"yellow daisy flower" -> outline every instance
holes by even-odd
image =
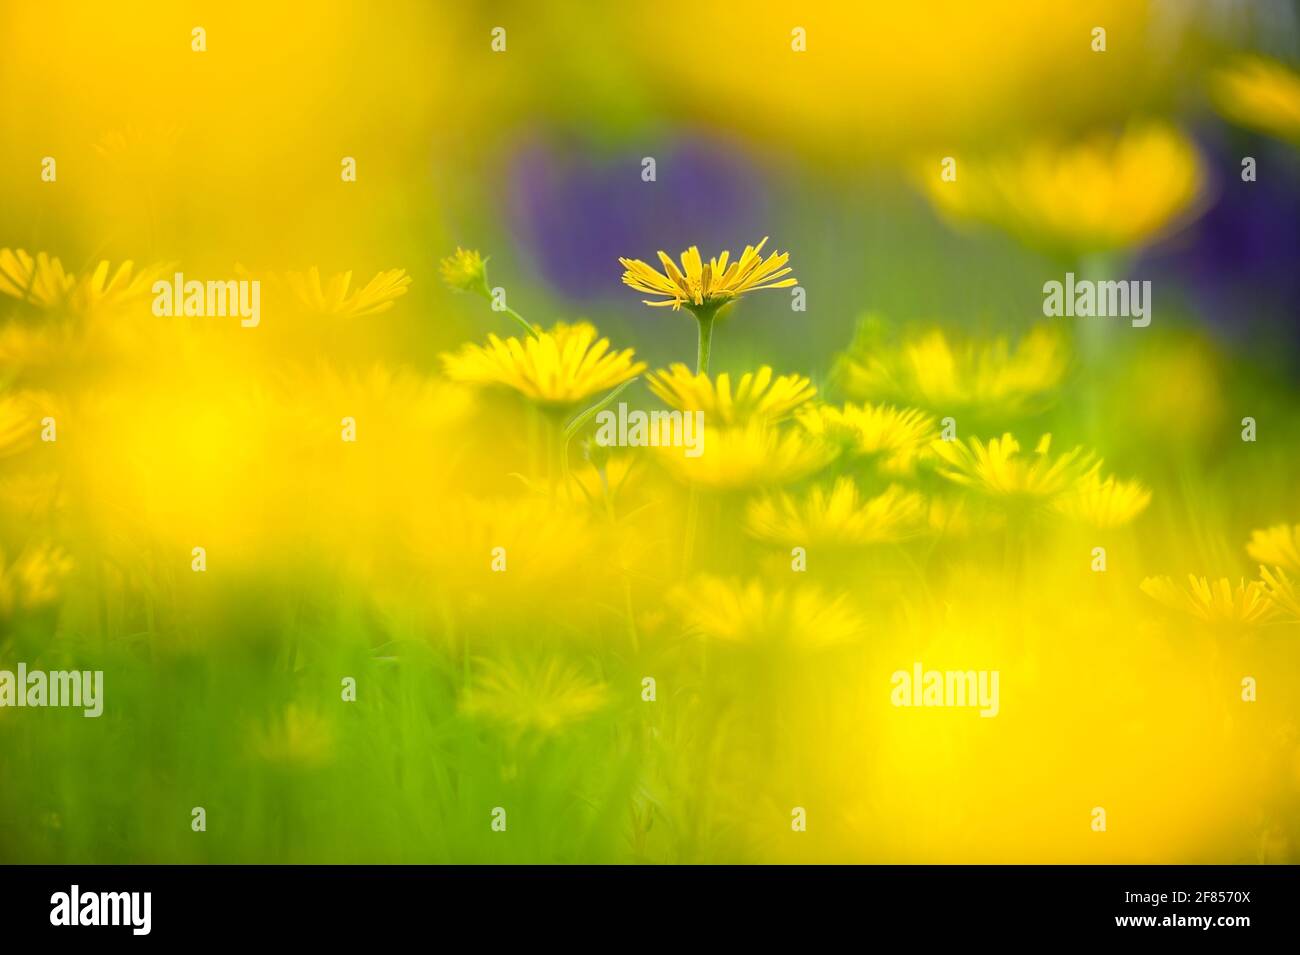
[[[952,341],[943,331],[933,330],[895,343],[887,340],[880,320],[870,319],[864,322],[853,345],[837,362],[835,375],[847,395],[860,400],[901,402],[946,415],[960,415],[971,410],[987,414],[1019,414],[1040,409],[1063,378],[1068,364],[1060,333],[1041,325],[1032,330],[1012,347],[1005,337],[986,342]]]
[[[1214,626],[1253,626],[1267,622],[1276,615],[1276,608],[1263,584],[1257,581],[1239,581],[1235,588],[1226,577],[1212,582],[1203,577],[1189,575],[1187,588],[1180,587],[1168,576],[1147,577],[1140,585],[1142,591],[1166,607],[1192,616],[1204,623]]]
[[[754,420],[745,425],[719,428],[705,425],[703,453],[698,457],[686,457],[679,448],[663,447],[658,449],[658,460],[678,479],[713,491],[731,491],[788,484],[814,473],[829,464],[836,456],[835,448],[797,428],[782,428],[760,420]]]
[[[668,600],[692,635],[725,644],[755,647],[782,647],[801,650],[820,650],[859,639],[866,631],[866,622],[846,595],[830,596],[815,586],[807,585],[784,589],[768,589],[756,580],[745,582],[704,575],[671,591]]]
[[[973,157],[960,159],[956,181],[943,181],[928,167],[920,180],[933,205],[949,220],[997,225],[1028,243],[1074,256],[1140,246],[1153,239],[1194,208],[1205,178],[1193,143],[1172,127],[1155,124],[1131,127],[1119,135],[1099,135],[1077,144],[1038,144],[1017,155],[987,159]]]
[[[915,409],[901,409],[886,405],[858,405],[847,403],[840,407],[817,405],[803,408],[795,415],[798,422],[811,433],[839,446],[846,453],[856,456],[881,455],[884,470],[898,474],[909,473],[915,460],[938,434],[934,417]]]
[[[1250,557],[1263,564],[1273,565],[1300,572],[1300,525],[1278,524],[1265,529],[1254,530],[1246,549]]]
[[[491,333],[486,346],[467,344],[458,353],[441,355],[446,374],[454,380],[477,385],[497,385],[511,388],[542,407],[565,411],[589,396],[607,391],[639,375],[646,367],[644,363],[634,361],[634,349],[611,352],[608,338],[600,338],[594,325],[583,322],[570,325],[562,323],[533,337],[502,339]]]
[[[1284,569],[1280,567],[1269,568],[1260,566],[1260,575],[1268,596],[1279,609],[1286,612],[1292,619],[1300,621],[1300,595],[1297,591],[1296,586]]]
[[[1080,447],[1054,457],[1050,453],[1051,434],[1043,435],[1031,456],[1021,454],[1019,443],[1009,433],[985,443],[974,437],[968,443],[960,439],[951,441],[935,440],[930,446],[941,461],[938,473],[949,480],[991,497],[1042,499],[1052,498],[1071,488],[1077,480],[1097,466],[1093,456]]]
[[[839,477],[829,491],[820,486],[814,486],[802,500],[783,492],[764,496],[750,502],[747,514],[747,529],[751,535],[761,540],[785,546],[814,546],[845,547],[897,542],[915,536],[927,526],[928,512],[925,498],[894,484],[875,497],[864,499],[854,481],[848,477]]]
[[[1090,471],[1054,503],[1054,508],[1063,515],[1098,528],[1113,528],[1129,523],[1146,508],[1151,498],[1151,491],[1139,482],[1118,480],[1113,476],[1102,479],[1097,471]]]
[[[378,272],[363,288],[352,289],[352,270],[336,274],[323,283],[318,267],[313,266],[306,272],[285,272],[281,277],[290,294],[300,306],[312,314],[324,316],[359,317],[382,313],[392,308],[396,299],[407,293],[412,280],[402,268]]]
[[[79,279],[69,297],[69,306],[74,313],[83,315],[120,308],[126,304],[151,295],[154,282],[173,269],[172,263],[159,263],[133,272],[133,262],[127,259],[109,276],[109,262],[101,261],[92,273]]]
[[[740,377],[733,390],[731,377],[725,372],[712,379],[705,373],[694,374],[683,363],[675,363],[666,371],[653,372],[646,378],[651,391],[673,408],[684,411],[703,411],[707,422],[719,425],[744,424],[752,420],[780,420],[813,397],[817,392],[808,378],[795,374],[783,375],[774,379],[772,367],[763,366],[756,372],[747,372]]]
[[[172,268],[171,263],[161,263],[135,271],[133,261],[125,261],[110,275],[110,262],[102,260],[91,273],[80,277],[65,271],[59,259],[40,251],[34,259],[24,250],[0,249],[0,291],[43,309],[66,308],[75,315],[87,315],[121,306],[131,301],[148,295],[155,280]]]
[[[38,252],[34,258],[23,249],[6,249],[0,249],[0,291],[41,308],[53,308],[62,304],[76,283],[75,275],[67,273],[58,258],[51,258],[46,252]]]
[[[1242,58],[1214,74],[1210,84],[1211,98],[1219,112],[1231,121],[1300,145],[1300,73],[1278,62],[1257,56]]]
[[[517,738],[532,732],[546,737],[585,719],[607,706],[610,696],[607,684],[588,676],[574,665],[552,658],[539,662],[524,661],[511,657],[501,661],[480,661],[478,673],[471,690],[467,691],[460,703],[460,712],[500,727]]]
[[[760,252],[768,240],[766,236],[757,246],[746,246],[739,258],[729,264],[729,252],[724,251],[704,264],[697,246],[692,246],[681,255],[681,268],[663,251],[657,252],[664,269],[663,273],[641,260],[620,258],[620,263],[626,268],[621,281],[635,290],[664,298],[656,300],[645,300],[645,304],[656,307],[669,306],[678,311],[684,304],[688,309],[710,312],[745,293],[762,289],[791,287],[797,284],[796,278],[782,278],[793,270],[785,265],[789,257],[788,253],[773,253],[764,260]]]
[[[19,453],[28,449],[36,444],[40,434],[42,418],[51,412],[51,397],[43,393],[31,391],[0,394],[0,458]]]
[[[440,263],[440,272],[444,282],[454,290],[479,294],[490,297],[490,290],[487,283],[486,272],[486,261],[477,250],[466,250],[458,247],[452,256],[442,259]]]

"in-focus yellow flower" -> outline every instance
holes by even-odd
[[[1043,435],[1032,454],[1021,454],[1019,443],[1009,433],[985,443],[974,437],[968,442],[959,439],[951,441],[935,440],[930,446],[941,461],[937,472],[946,478],[987,496],[1003,498],[1049,499],[1066,491],[1097,465],[1094,456],[1080,447],[1054,457],[1050,452],[1051,434]]]
[[[946,415],[959,415],[971,411],[987,415],[1021,414],[1041,409],[1062,379],[1066,369],[1066,354],[1059,332],[1038,325],[1012,347],[1004,337],[987,342],[967,341],[953,343],[943,331],[934,330],[896,342],[889,341],[880,320],[870,319],[863,323],[851,348],[838,359],[835,374],[846,394],[859,400],[899,402]]]
[[[742,646],[815,650],[841,645],[861,637],[866,631],[866,622],[846,595],[830,596],[814,585],[769,589],[756,580],[746,582],[703,575],[678,587],[669,593],[669,603],[676,610],[689,632],[697,636],[722,643]]]
[[[313,266],[306,272],[285,272],[282,277],[284,284],[298,304],[312,314],[324,316],[359,317],[381,313],[393,308],[396,299],[407,293],[412,280],[402,268],[378,272],[362,289],[352,289],[352,271],[335,274],[323,284],[318,268]]]
[[[642,260],[622,258],[618,261],[626,268],[621,281],[635,290],[664,298],[656,300],[645,300],[645,304],[656,307],[669,306],[678,311],[683,305],[694,311],[711,312],[747,292],[764,289],[792,287],[798,283],[795,278],[782,278],[793,270],[785,265],[789,257],[788,253],[773,253],[763,260],[760,252],[768,240],[765,236],[756,246],[746,246],[739,258],[729,264],[730,254],[726,251],[704,263],[697,246],[692,246],[681,255],[681,268],[663,251],[657,252],[665,272],[659,271]]]
[[[936,423],[932,416],[915,409],[901,409],[886,405],[858,405],[847,403],[841,407],[819,405],[804,407],[796,415],[798,422],[811,433],[840,447],[843,452],[853,456],[880,455],[883,469],[892,473],[909,473],[915,460],[937,435]]]
[[[1054,508],[1063,515],[1098,528],[1112,528],[1127,524],[1145,509],[1151,498],[1151,491],[1138,481],[1121,481],[1112,476],[1102,479],[1096,470],[1084,474],[1073,486],[1054,502]]]
[[[135,271],[133,262],[126,260],[110,275],[109,261],[100,261],[92,272],[79,278],[65,271],[59,259],[40,251],[34,259],[24,250],[2,249],[0,253],[0,291],[43,309],[65,308],[73,314],[85,315],[120,307],[129,302],[147,296],[155,280],[171,269],[170,263],[160,263]]]
[[[599,337],[594,325],[584,322],[570,325],[561,323],[532,337],[502,339],[491,333],[486,346],[467,344],[457,353],[441,355],[446,374],[454,380],[477,385],[498,385],[513,389],[539,405],[563,411],[570,409],[584,398],[607,391],[640,374],[646,367],[644,363],[635,361],[633,348],[612,353],[608,339]]]
[[[516,737],[531,733],[551,735],[596,713],[609,703],[609,692],[606,684],[585,674],[573,664],[552,657],[538,663],[510,657],[500,661],[480,661],[478,674],[471,690],[460,701],[461,712],[501,727],[509,734]]]
[[[916,535],[926,528],[928,512],[925,498],[894,484],[875,497],[864,498],[855,482],[850,477],[839,477],[829,491],[816,485],[801,499],[784,492],[766,495],[751,501],[747,513],[747,528],[750,534],[761,540],[785,546],[853,547],[902,541]]]
[[[1269,597],[1280,611],[1285,612],[1293,620],[1300,621],[1300,597],[1295,584],[1283,568],[1279,567],[1271,568],[1260,566],[1261,579]]]
[[[756,372],[747,372],[740,376],[733,390],[731,378],[725,371],[712,379],[705,373],[693,374],[685,364],[675,363],[669,369],[651,373],[647,378],[651,391],[673,408],[684,411],[703,411],[707,422],[717,425],[739,425],[754,420],[778,421],[815,396],[816,391],[808,378],[795,374],[782,375],[774,379],[772,367],[763,366]]]
[[[454,290],[490,296],[486,275],[486,261],[477,250],[466,250],[458,247],[454,254],[441,260],[440,265],[440,272],[444,282]]]
[[[1276,616],[1276,608],[1263,584],[1257,581],[1239,581],[1235,587],[1226,577],[1212,582],[1203,577],[1189,575],[1187,588],[1180,587],[1168,576],[1147,577],[1140,585],[1143,592],[1168,608],[1190,615],[1211,626],[1238,626],[1249,627],[1265,623]]]
[[[1076,258],[1086,254],[1133,248],[1151,241],[1192,210],[1204,182],[1200,161],[1192,143],[1178,131],[1164,124],[1133,126],[1118,135],[1100,135],[1072,145],[1038,144],[1016,155],[983,159],[973,157],[960,160],[956,181],[942,181],[929,167],[920,181],[934,206],[950,220],[997,225],[1028,243]]]
[[[1300,73],[1280,63],[1260,56],[1250,56],[1242,58],[1212,75],[1210,86],[1211,98],[1219,112],[1231,121],[1300,145]]]
[[[1246,549],[1250,557],[1261,563],[1285,568],[1294,571],[1300,571],[1300,525],[1278,524],[1265,529],[1254,530]]]
[[[837,454],[836,449],[799,428],[784,428],[756,419],[743,426],[715,427],[705,424],[703,452],[699,457],[686,457],[680,448],[660,447],[657,459],[679,480],[715,491],[731,491],[788,484],[813,474],[831,462]]]

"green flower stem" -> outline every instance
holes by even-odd
[[[707,374],[709,370],[711,343],[713,333],[714,317],[710,312],[707,316],[702,314],[696,314],[699,333],[697,355],[697,374]]]
[[[535,326],[530,323],[526,319],[513,309],[508,306],[503,306],[503,311],[523,326],[532,337],[540,337],[540,334]]]

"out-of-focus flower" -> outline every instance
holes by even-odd
[[[1054,508],[1064,515],[1098,528],[1112,528],[1127,524],[1145,509],[1151,498],[1151,491],[1138,481],[1123,481],[1111,476],[1102,479],[1097,471],[1090,471],[1084,475],[1066,492],[1054,502]]]
[[[678,587],[669,593],[669,603],[677,611],[688,631],[695,635],[722,643],[755,647],[782,647],[799,650],[819,650],[853,641],[866,632],[865,620],[845,595],[831,596],[815,586],[769,589],[756,580],[746,582],[703,575]]]
[[[887,340],[881,321],[869,318],[861,326],[852,347],[838,359],[835,375],[847,395],[860,400],[894,401],[949,415],[972,410],[986,414],[1019,414],[1039,409],[1062,380],[1066,367],[1066,356],[1060,335],[1044,326],[1035,327],[1012,348],[1004,337],[990,342],[969,341],[953,343],[943,331],[935,330],[896,343]]]
[[[284,285],[299,306],[316,315],[354,318],[382,313],[392,308],[396,299],[407,293],[412,280],[402,268],[378,272],[363,288],[352,289],[352,271],[335,274],[323,284],[318,268],[313,266],[306,272],[285,272],[281,277]]]
[[[880,456],[883,469],[892,473],[908,474],[918,455],[927,450],[930,442],[936,435],[936,424],[933,417],[919,410],[907,408],[901,409],[886,405],[858,405],[847,403],[841,407],[819,405],[802,408],[796,416],[799,423],[812,434],[840,447],[844,453],[854,456]]]
[[[658,460],[678,479],[712,490],[729,491],[785,485],[801,479],[819,470],[835,458],[836,449],[799,428],[782,428],[758,419],[741,426],[716,428],[705,424],[703,453],[698,457],[686,457],[680,448],[664,447],[659,449]]]
[[[1242,57],[1213,75],[1210,84],[1211,98],[1219,112],[1233,122],[1300,145],[1300,74],[1283,64],[1260,56]]]
[[[126,260],[109,277],[109,263],[102,260],[92,273],[78,280],[69,297],[69,306],[74,313],[82,315],[93,314],[100,311],[120,308],[128,303],[148,296],[155,281],[173,268],[171,263],[159,263],[133,272],[133,262]]]
[[[929,170],[920,181],[935,207],[945,216],[960,223],[973,222],[998,226],[1029,244],[1072,257],[1140,246],[1150,242],[1194,210],[1203,182],[1201,163],[1193,144],[1177,130],[1162,124],[1130,127],[1120,135],[1099,135],[1074,144],[1040,143],[1012,156],[962,159],[956,181],[942,181]]]
[[[467,343],[458,353],[441,355],[446,374],[454,380],[477,385],[498,385],[513,389],[539,405],[563,411],[570,409],[584,398],[607,391],[635,377],[645,369],[645,363],[634,361],[634,349],[612,352],[608,338],[600,338],[594,325],[583,322],[570,325],[561,322],[549,330],[524,339],[513,337],[502,339],[490,333],[486,347]]]
[[[291,703],[278,718],[253,733],[253,751],[262,759],[285,768],[307,769],[320,766],[328,762],[333,748],[334,736],[331,726],[320,713]]]
[[[1249,557],[1263,564],[1277,566],[1294,571],[1300,571],[1300,525],[1278,524],[1265,529],[1255,529],[1246,547]]]
[[[171,269],[171,263],[160,263],[135,271],[133,261],[126,260],[110,275],[110,263],[102,260],[90,274],[79,277],[65,271],[59,259],[40,251],[34,258],[22,249],[2,249],[0,253],[0,291],[46,310],[65,307],[75,315],[89,315],[107,309],[118,308],[129,302],[146,296],[157,278]]]
[[[646,378],[651,391],[673,408],[684,411],[703,411],[707,422],[718,425],[741,425],[753,420],[779,421],[817,394],[809,379],[797,374],[782,375],[774,379],[771,366],[763,366],[756,372],[747,372],[740,376],[733,390],[730,376],[724,372],[712,379],[705,373],[693,374],[685,364],[675,363],[666,371],[653,372]]]
[[[491,293],[487,283],[486,270],[486,261],[477,250],[466,250],[458,247],[452,255],[441,260],[440,265],[440,273],[443,280],[453,290],[478,294],[489,297]]]
[[[1032,454],[1022,454],[1018,441],[1009,433],[985,443],[974,437],[968,442],[959,439],[951,441],[935,440],[930,446],[941,461],[937,472],[949,480],[991,497],[1001,498],[1050,499],[1069,489],[1082,477],[1097,466],[1094,456],[1080,447],[1056,456],[1050,454],[1051,434],[1043,435]]]
[[[41,308],[53,308],[63,303],[76,282],[75,276],[66,272],[58,258],[51,258],[46,252],[38,252],[34,258],[23,249],[6,249],[0,249],[0,291]]]
[[[1279,609],[1285,612],[1294,620],[1300,621],[1300,596],[1297,592],[1296,585],[1282,567],[1271,568],[1260,566],[1260,576],[1268,596]]]
[[[0,393],[0,459],[30,449],[37,441],[40,433],[42,419],[48,412],[50,399],[48,395],[31,391],[19,391],[10,393]]]
[[[758,539],[787,546],[849,547],[901,541],[919,533],[926,527],[927,509],[925,498],[894,484],[875,497],[865,499],[852,478],[840,477],[829,491],[816,485],[801,499],[784,492],[757,497],[748,507],[747,526],[749,533]]]
[[[48,544],[41,544],[25,548],[11,564],[7,561],[4,553],[0,550],[0,619],[7,618],[17,610],[32,610],[52,603],[58,598],[62,582],[72,570],[71,560],[59,547]]]
[[[531,733],[551,735],[596,713],[609,703],[609,692],[606,684],[587,675],[573,664],[552,657],[538,663],[512,657],[501,660],[480,660],[478,673],[471,690],[461,699],[460,708],[463,713],[501,727],[510,735],[518,737]]]
[[[670,306],[677,311],[684,305],[693,311],[710,312],[750,291],[795,286],[796,278],[782,278],[793,270],[785,266],[789,253],[773,253],[763,260],[760,252],[769,238],[765,237],[755,246],[746,246],[740,257],[729,265],[730,254],[726,251],[704,264],[697,246],[692,246],[682,253],[680,269],[665,252],[659,251],[658,256],[664,268],[663,273],[641,260],[624,258],[618,259],[625,268],[622,282],[635,290],[664,298],[657,300],[645,300],[645,304],[656,307]]]
[[[1257,581],[1239,581],[1235,587],[1226,577],[1215,581],[1189,574],[1187,587],[1180,587],[1168,576],[1145,577],[1140,586],[1143,592],[1168,608],[1190,615],[1211,626],[1235,626],[1250,627],[1267,622],[1276,616],[1276,608],[1263,584]]]

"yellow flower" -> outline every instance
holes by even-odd
[[[925,528],[928,516],[926,500],[919,494],[893,484],[882,493],[870,499],[863,499],[856,484],[850,477],[837,478],[829,493],[821,486],[813,487],[801,501],[784,492],[755,499],[748,507],[748,532],[759,539],[786,546],[859,546],[900,541],[916,535]]]
[[[800,410],[796,416],[799,423],[811,433],[841,447],[847,453],[857,456],[881,455],[884,469],[893,473],[909,473],[917,456],[927,449],[930,441],[936,436],[936,423],[932,417],[916,409],[900,409],[886,405],[857,405],[847,402],[842,408],[826,405],[811,406]]]
[[[1261,563],[1282,567],[1294,571],[1300,571],[1300,525],[1278,524],[1265,529],[1255,529],[1247,546],[1248,556]]]
[[[486,275],[486,261],[477,250],[466,250],[458,247],[453,255],[442,259],[440,263],[440,273],[445,283],[454,290],[474,293],[490,296]]]
[[[931,201],[944,216],[959,221],[997,225],[1028,243],[1073,256],[1135,247],[1154,239],[1195,204],[1204,181],[1200,162],[1193,144],[1172,127],[1155,124],[1131,127],[1119,135],[1101,135],[1070,145],[1038,144],[1017,155],[987,159],[969,158],[959,161],[957,181],[943,181],[928,167],[921,181]]]
[[[325,316],[358,317],[382,313],[392,308],[396,299],[406,293],[412,281],[403,268],[378,272],[363,288],[351,290],[352,271],[335,274],[323,284],[318,268],[313,266],[306,272],[285,272],[282,278],[292,296],[300,305],[313,314]]]
[[[1229,120],[1300,145],[1300,74],[1283,64],[1258,56],[1242,58],[1213,75],[1210,86],[1211,97],[1217,109]]]
[[[1300,597],[1295,584],[1281,567],[1268,568],[1261,565],[1260,575],[1268,596],[1279,609],[1289,614],[1291,618],[1300,621]]]
[[[975,437],[968,443],[959,439],[951,441],[935,440],[930,446],[942,462],[937,472],[947,479],[992,497],[1042,499],[1051,498],[1065,491],[1096,465],[1094,458],[1080,447],[1054,458],[1050,453],[1050,433],[1041,438],[1032,455],[1021,455],[1019,443],[1009,433],[984,443]]]
[[[782,647],[805,650],[823,649],[853,641],[866,633],[866,622],[846,595],[831,597],[815,586],[807,585],[784,589],[766,589],[757,579],[747,582],[703,576],[671,590],[668,600],[692,635],[727,644],[760,647]]]
[[[632,289],[649,294],[666,297],[661,300],[646,300],[645,304],[656,307],[669,306],[678,311],[685,304],[689,309],[710,312],[747,292],[764,289],[791,287],[798,283],[795,278],[781,278],[793,270],[785,266],[789,253],[773,253],[764,260],[760,252],[767,241],[766,237],[755,246],[747,246],[738,259],[728,265],[730,252],[724,251],[704,264],[697,246],[692,246],[681,255],[681,268],[663,251],[658,252],[664,273],[640,260],[620,258],[620,263],[626,268],[621,280]]]
[[[4,553],[0,550],[0,619],[8,617],[17,609],[32,610],[52,603],[58,598],[63,580],[72,572],[72,562],[60,548],[46,543],[27,547],[12,564],[8,564]]]
[[[757,371],[743,374],[732,389],[730,376],[725,372],[718,375],[715,382],[705,373],[693,374],[685,364],[675,363],[668,370],[651,373],[647,379],[651,391],[673,408],[684,411],[703,411],[707,422],[719,425],[744,424],[752,420],[780,420],[814,396],[816,391],[808,378],[795,374],[782,375],[773,380],[773,368],[764,365]]]
[[[502,339],[494,334],[489,335],[487,347],[467,343],[459,353],[441,355],[446,374],[454,380],[477,385],[498,385],[513,389],[539,405],[560,410],[569,409],[586,397],[607,391],[640,374],[647,366],[634,360],[633,348],[611,353],[609,339],[597,337],[597,330],[590,323],[571,324],[559,323],[550,330],[522,339],[513,337]]]
[[[35,445],[41,430],[41,421],[50,411],[50,397],[43,393],[30,391],[0,394],[0,458],[19,453]]]
[[[1066,367],[1066,357],[1060,334],[1041,325],[1033,329],[1012,348],[1004,337],[988,342],[952,342],[942,331],[934,330],[896,344],[886,340],[880,321],[869,318],[861,327],[854,343],[836,364],[836,376],[849,397],[874,401],[896,401],[947,414],[960,414],[970,409],[983,413],[1016,414],[1037,410],[1062,380]]]
[[[606,706],[610,698],[607,685],[586,675],[574,665],[552,658],[538,663],[509,658],[503,661],[480,661],[479,672],[472,688],[461,700],[460,708],[463,713],[497,725],[516,737],[531,733],[550,735],[569,725],[582,721]]]
[[[253,750],[262,760],[289,768],[312,768],[328,763],[332,751],[334,738],[331,726],[319,713],[290,703],[279,717],[266,726],[257,730],[253,736]]]
[[[1181,588],[1168,576],[1147,577],[1140,585],[1143,592],[1168,608],[1191,615],[1204,623],[1214,626],[1253,626],[1267,622],[1275,616],[1276,610],[1263,584],[1257,581],[1239,581],[1235,588],[1226,577],[1212,582],[1203,577],[1188,575],[1188,588]]]
[[[1146,508],[1151,498],[1151,491],[1139,482],[1118,480],[1113,476],[1102,479],[1096,471],[1089,471],[1054,504],[1055,509],[1067,517],[1087,523],[1098,528],[1112,528],[1127,524]]]
[[[72,314],[87,315],[121,306],[133,300],[148,295],[155,280],[173,267],[168,263],[160,263],[134,272],[134,262],[125,261],[110,275],[110,263],[102,260],[91,273],[80,278],[65,271],[59,259],[40,251],[34,259],[23,249],[6,249],[0,250],[0,291],[43,309],[66,307]]]
[[[664,447],[658,449],[660,462],[678,479],[715,491],[727,491],[785,485],[801,479],[819,470],[835,458],[836,449],[797,428],[781,428],[759,419],[745,425],[719,428],[705,424],[703,453],[698,457],[686,457],[680,448]]]

